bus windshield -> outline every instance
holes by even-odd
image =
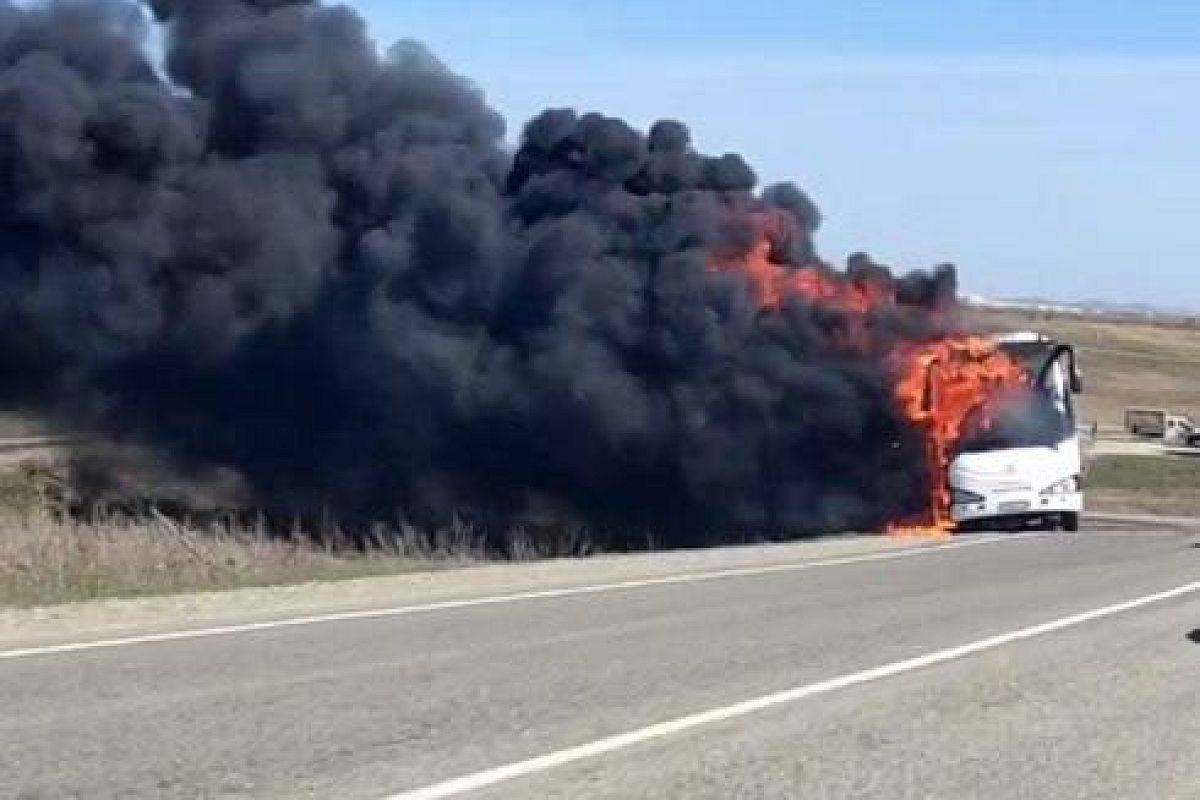
[[[960,442],[958,452],[979,452],[992,450],[1027,447],[1053,447],[1071,435],[1072,425],[1068,416],[1048,392],[1040,388],[1030,387],[995,398],[985,407],[978,409],[966,420],[965,433]]]

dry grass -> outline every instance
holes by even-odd
[[[37,473],[33,468],[0,469],[0,513],[9,514],[29,514],[43,506],[43,496],[40,487]]]
[[[1187,516],[1200,516],[1200,457],[1188,456],[1175,457],[1130,455],[1100,455],[1091,462],[1086,477],[1089,507],[1101,510]]]
[[[0,515],[0,606],[34,606],[118,596],[134,596],[228,589],[364,577],[438,568],[470,562],[479,556],[479,546],[467,531],[455,542],[448,536],[435,545],[410,533],[388,534],[387,545],[365,552],[320,548],[307,541],[283,540],[252,529],[192,527],[165,520],[99,522],[56,521],[43,514],[10,513]]]
[[[1106,426],[1121,426],[1123,409],[1127,406],[1163,407],[1200,417],[1200,328],[1192,326],[1115,321],[1101,318],[1087,318],[1028,311],[997,311],[975,310],[973,319],[984,329],[1032,329],[1042,331],[1076,346],[1085,380],[1085,391],[1081,399],[1085,417]]]
[[[428,536],[408,526],[374,527],[353,544],[333,529],[323,539],[323,547],[307,536],[282,536],[259,525],[181,523],[155,513],[148,519],[110,519],[92,523],[49,514],[36,469],[0,471],[0,606],[34,606],[102,598],[217,590],[374,576],[440,568],[478,561],[484,554],[482,537],[468,525],[455,525]]]
[[[0,411],[0,438],[21,437],[43,435],[48,433],[45,425],[39,423],[29,416],[6,410]]]
[[[264,525],[182,523],[152,511],[149,518],[112,518],[92,523],[48,513],[46,471],[33,466],[14,470],[0,470],[0,607],[48,605],[94,599],[220,590],[399,574],[473,564],[489,558],[515,561],[590,554],[594,544],[583,529],[569,526],[546,530],[509,529],[502,550],[490,549],[483,533],[468,523],[456,522],[428,533],[408,525],[377,525],[348,538],[330,523],[319,538],[297,533],[287,537]]]

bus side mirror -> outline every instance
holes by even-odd
[[[1083,390],[1083,382],[1081,373],[1078,367],[1075,350],[1069,347],[1063,347],[1064,351],[1069,355],[1069,362],[1070,389],[1073,394],[1080,394]]]
[[[1081,375],[1077,365],[1075,352],[1073,348],[1068,345],[1057,345],[1052,354],[1045,362],[1037,376],[1037,385],[1045,386],[1049,375],[1056,364],[1062,367],[1062,359],[1065,355],[1067,363],[1065,369],[1067,373],[1070,392],[1077,394],[1082,392],[1083,384]]]

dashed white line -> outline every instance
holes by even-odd
[[[1042,534],[1009,534],[958,540],[952,542],[821,560],[733,568],[643,579],[532,591],[394,607],[348,611],[259,622],[137,635],[126,637],[38,646],[0,651],[0,661],[34,657],[69,654],[147,644],[182,641],[347,621],[377,619],[544,599],[570,597],[687,583],[791,572],[819,568],[898,559],[992,543],[1027,538]]]
[[[748,715],[815,696],[964,658],[1020,641],[1044,635],[1156,603],[1200,592],[1200,580],[1164,591],[979,640],[966,644],[758,697],[734,704],[681,717],[671,720],[420,788],[388,796],[383,800],[441,800],[462,795],[508,781],[561,767],[579,761],[596,757],[653,740],[671,736],[704,726]]]

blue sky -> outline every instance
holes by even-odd
[[[742,152],[765,181],[793,179],[813,195],[826,217],[818,242],[825,257],[837,261],[859,248],[905,268],[952,260],[960,265],[965,290],[986,294],[1143,301],[1200,308],[1200,281],[1192,261],[1200,252],[1200,3],[1193,0],[874,0],[696,2],[609,0],[603,3],[479,0],[353,0],[382,47],[399,38],[420,38],[455,69],[474,80],[508,119],[514,141],[525,119],[545,106],[568,106],[623,116],[641,126],[666,115],[687,121],[701,150]]]

